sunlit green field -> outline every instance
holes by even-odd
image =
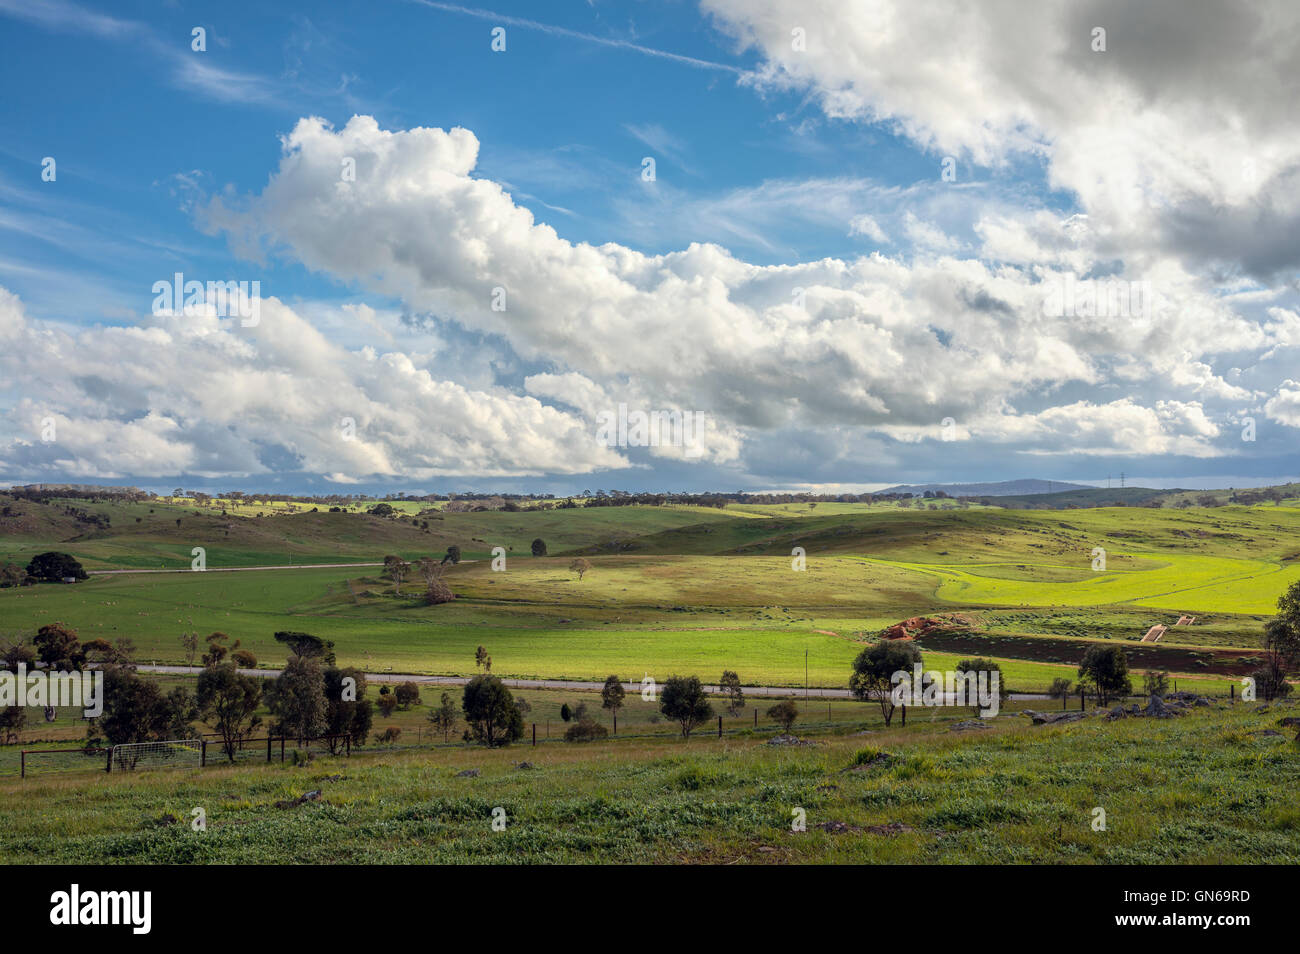
[[[1039,690],[1057,676],[1071,677],[1080,648],[1093,638],[1136,642],[1151,625],[1193,613],[1199,623],[1170,631],[1146,664],[1183,671],[1186,678],[1222,678],[1257,650],[1258,633],[1286,585],[1300,577],[1300,518],[1293,508],[1267,506],[1175,511],[1138,508],[1055,511],[956,509],[915,511],[850,504],[741,505],[737,507],[584,507],[574,510],[432,514],[428,522],[320,512],[225,518],[155,501],[138,505],[98,504],[113,527],[87,532],[59,507],[20,503],[6,523],[0,549],[18,556],[54,546],[71,552],[91,567],[189,568],[191,540],[204,540],[209,571],[96,577],[74,586],[47,585],[0,590],[0,631],[19,638],[56,619],[87,637],[132,638],[142,662],[184,663],[181,633],[224,631],[254,652],[264,666],[278,665],[283,650],[271,637],[279,629],[302,629],[335,641],[340,661],[378,671],[455,674],[472,673],[475,647],[486,645],[502,676],[580,679],[696,671],[710,680],[727,667],[751,684],[842,687],[863,641],[900,618],[959,611],[990,636],[986,646],[923,647],[934,665],[954,663],[967,648],[1001,660],[1011,686]],[[378,562],[386,554],[439,556],[454,542],[466,558],[446,574],[457,600],[427,608],[415,573],[398,590],[376,567],[218,572],[227,566]],[[585,554],[594,567],[581,579],[568,567],[574,553]],[[1180,646],[1215,649],[1222,657],[1172,654]],[[490,553],[498,545],[506,550],[505,572],[493,571]],[[528,546],[539,536],[553,556],[533,559]],[[1106,549],[1106,569],[1091,569],[1097,547]]]
[[[714,739],[701,732],[687,742],[663,737],[578,745],[554,741],[495,750],[425,745],[404,752],[317,758],[304,766],[281,764],[0,781],[0,859],[7,863],[487,863],[562,862],[1171,864],[1300,863],[1300,767],[1290,735],[1263,735],[1295,708],[1208,707],[1171,721],[1091,719],[1064,727],[1031,727],[1023,716],[1001,715],[989,730],[959,733],[947,729],[967,712],[953,711],[886,730],[869,712],[834,729],[802,732],[818,745],[786,748],[763,744],[771,732]],[[321,799],[286,809],[275,804],[319,789]],[[195,806],[206,811],[206,830],[196,833],[189,824]],[[1099,806],[1107,813],[1104,832],[1092,826]],[[508,819],[503,831],[492,830],[493,811]],[[792,830],[801,810],[806,831]]]

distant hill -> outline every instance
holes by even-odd
[[[920,495],[927,491],[935,492],[942,491],[951,496],[1021,496],[1054,493],[1066,491],[1096,489],[1087,486],[1068,482],[1033,479],[1020,479],[999,482],[910,485],[899,485],[880,492],[885,493],[904,493],[909,492]]]

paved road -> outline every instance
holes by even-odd
[[[366,672],[367,676],[383,682],[409,682],[428,685],[464,686],[471,677],[439,676],[386,672]],[[512,688],[590,690],[600,689],[604,682],[568,680],[520,679],[502,678],[503,683]],[[806,696],[804,689],[792,687],[744,686],[746,696],[783,698],[792,695],[797,698]],[[848,689],[809,688],[807,698],[832,699],[849,699],[854,697]],[[197,667],[141,665],[139,671],[175,674],[196,673],[200,671]],[[273,678],[279,675],[280,669],[240,669],[241,673],[251,676]],[[1023,700],[1047,700],[1046,695],[1014,693],[1009,698]],[[626,692],[639,694],[642,689],[641,681],[623,683]],[[721,694],[720,688],[715,685],[704,685],[705,692]]]
[[[340,563],[234,567],[212,567],[199,571],[188,568],[164,569],[144,569],[88,570],[87,575],[157,574],[166,573],[220,572],[235,572],[277,570],[298,570],[330,568],[369,567],[384,566],[382,562],[376,563]]]

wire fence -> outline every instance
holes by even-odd
[[[372,737],[362,744],[342,735],[302,738],[269,735],[224,741],[218,733],[208,733],[198,740],[197,768],[294,761],[327,756],[349,757],[353,752],[396,752],[465,747],[470,744],[462,739],[421,735],[417,741],[381,741]],[[129,763],[113,759],[113,748],[83,747],[23,748],[15,765],[10,759],[0,765],[0,777],[42,777],[99,772],[106,773],[195,766],[194,760]],[[756,708],[751,716],[717,716],[691,728],[693,737],[764,737],[781,735],[784,727],[761,719]],[[795,726],[796,732],[849,730],[864,725],[864,718],[841,714],[840,719],[828,704],[824,719],[811,717],[816,706],[806,704]],[[680,735],[675,723],[665,720],[649,732],[643,725],[618,730],[596,741],[665,739]],[[529,724],[517,745],[585,744],[565,740],[563,723],[553,735],[550,721]],[[1059,699],[1042,699],[1043,709],[1098,709],[1096,698],[1074,692]],[[910,706],[913,723],[923,718],[930,722],[941,713],[955,715],[971,707],[942,706]],[[1216,694],[1182,691],[1179,696],[1203,695],[1212,700],[1235,702],[1240,699],[1233,686],[1226,694]],[[1106,707],[1148,702],[1146,694],[1111,697]],[[905,727],[909,716],[909,707],[900,707],[891,725]]]

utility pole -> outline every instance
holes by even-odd
[[[805,698],[808,699],[809,689],[808,664],[808,651],[806,648],[805,653]]]

